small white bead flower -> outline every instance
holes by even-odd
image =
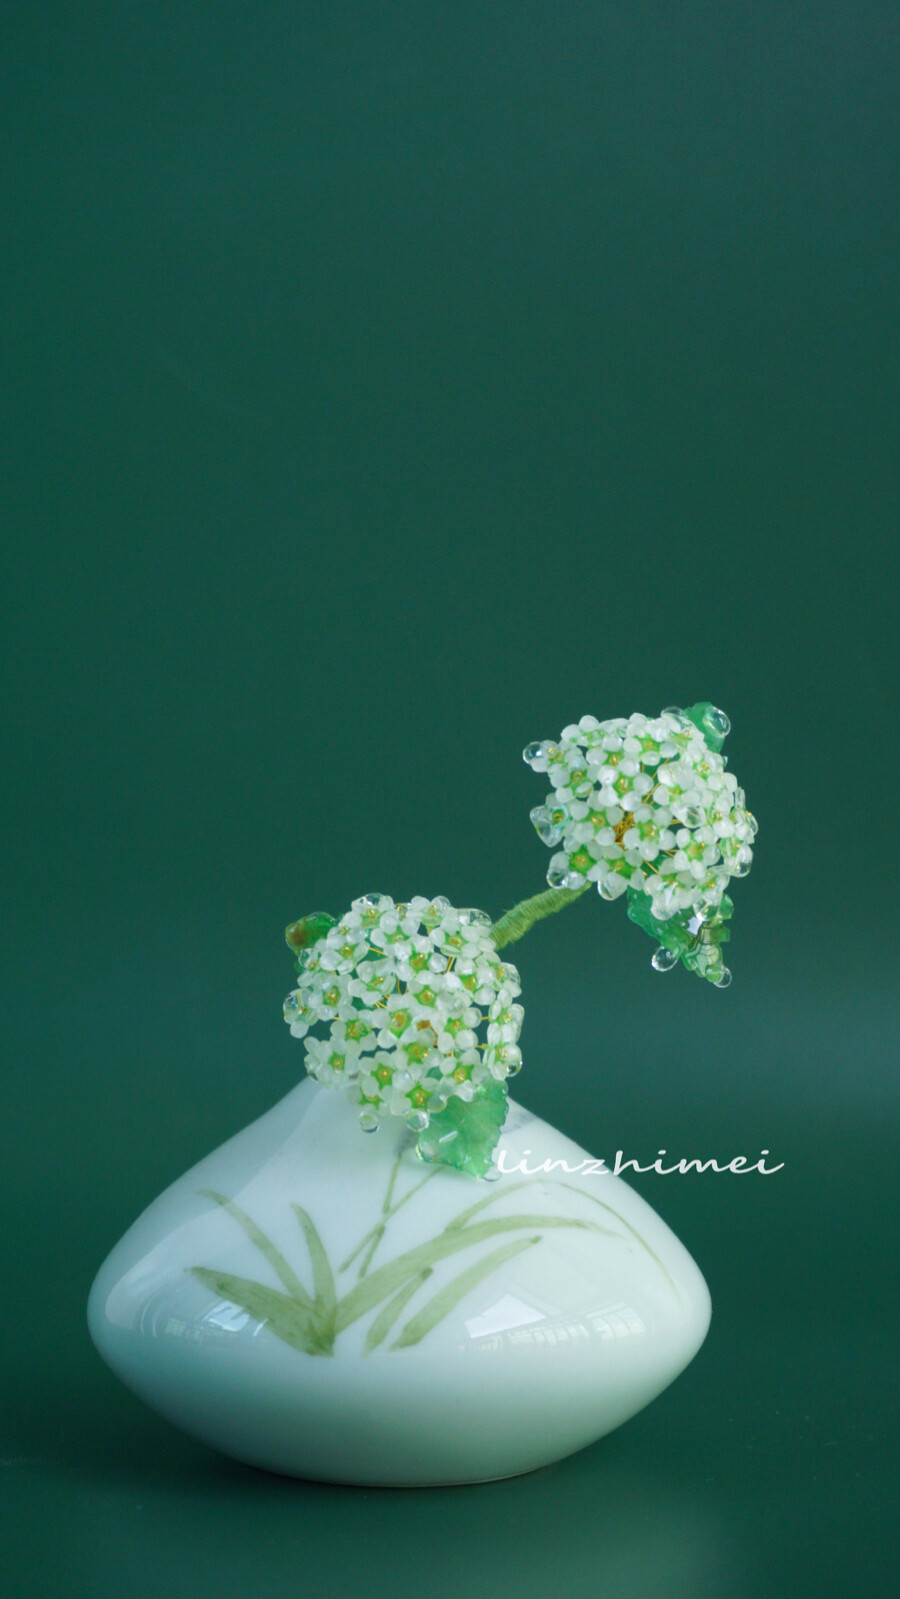
[[[299,980],[283,1008],[293,1036],[304,1037],[317,1022],[329,1024],[328,1038],[306,1037],[307,1068],[320,1082],[344,1090],[360,1108],[361,1126],[372,1130],[388,1116],[402,1116],[418,1131],[428,1126],[430,1115],[445,1109],[451,1097],[471,1102],[480,1083],[502,1081],[519,1070],[522,1061],[517,1042],[523,1017],[517,968],[500,958],[493,942],[491,918],[483,911],[455,908],[443,897],[397,904],[387,896],[369,895],[356,900],[338,924],[320,914],[308,939],[302,923],[296,924]]]
[[[707,703],[684,710],[670,708],[654,719],[639,714],[602,722],[588,716],[564,729],[559,740],[530,744],[523,753],[530,767],[548,776],[553,791],[530,815],[540,838],[554,850],[546,877],[552,887],[576,890],[594,882],[604,900],[629,894],[629,915],[659,938],[666,951],[722,987],[729,979],[718,945],[728,936],[723,924],[731,910],[726,891],[732,877],[746,876],[752,861],[756,822],[745,806],[743,793],[718,751],[731,726],[725,714]]]

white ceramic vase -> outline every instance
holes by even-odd
[[[486,1181],[422,1162],[402,1121],[361,1135],[355,1110],[339,1095],[307,1078],[275,1107],[180,1178],[148,1208],[111,1252],[92,1286],[88,1315],[94,1343],[110,1367],[143,1400],[182,1429],[234,1458],[287,1475],[354,1484],[418,1485],[472,1482],[514,1475],[562,1458],[603,1436],[645,1406],[686,1366],[702,1343],[709,1323],[709,1292],[692,1258],[653,1210],[619,1178],[577,1170],[587,1152],[512,1101],[499,1146],[505,1167],[565,1161],[569,1168]]]

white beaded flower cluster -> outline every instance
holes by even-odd
[[[452,1096],[471,1102],[480,1083],[503,1080],[520,1070],[521,1054],[517,1045],[524,1010],[515,1002],[521,992],[516,967],[500,959],[491,936],[492,920],[483,910],[454,909],[446,898],[415,898],[405,905],[375,893],[355,900],[349,912],[299,956],[299,985],[286,999],[283,1012],[294,1036],[305,1037],[316,1023],[328,1024],[328,1038],[307,1037],[307,1070],[322,1083],[343,1090],[360,1108],[360,1124],[370,1131],[389,1116],[401,1116],[419,1132],[428,1126],[431,1115],[444,1109]]]
[[[731,726],[726,714],[711,706],[697,707],[700,725],[678,708],[669,708],[653,719],[639,714],[601,722],[587,715],[564,729],[558,742],[533,743],[522,754],[536,772],[547,773],[554,790],[530,816],[541,839],[555,851],[546,877],[551,886],[575,889],[594,881],[602,898],[613,901],[628,890],[648,895],[651,914],[657,922],[694,917],[698,928],[718,911],[731,878],[747,875],[752,859],[752,840],[758,828],[735,777],[727,771],[718,749]]]

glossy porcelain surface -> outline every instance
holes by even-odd
[[[620,1179],[570,1170],[588,1159],[585,1151],[512,1102],[500,1146],[506,1166],[564,1160],[570,1169],[487,1182],[419,1161],[402,1122],[362,1135],[353,1109],[338,1095],[307,1079],[271,1111],[210,1155],[166,1190],[130,1228],[100,1269],[89,1302],[89,1329],[104,1360],[134,1392],[179,1427],[239,1460],[291,1475],[358,1484],[431,1484],[476,1481],[520,1473],[563,1457],[609,1432],[652,1400],[692,1359],[708,1330],[709,1298],[702,1275],[684,1248],[652,1209]]]

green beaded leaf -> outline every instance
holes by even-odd
[[[724,895],[714,915],[698,926],[694,912],[689,910],[681,912],[664,921],[657,919],[651,912],[649,895],[629,888],[627,892],[627,916],[656,940],[660,947],[677,956],[688,971],[715,983],[723,972],[721,945],[729,941],[731,935],[727,923],[733,913],[733,903],[728,894]]]
[[[453,1095],[443,1111],[431,1112],[428,1129],[420,1135],[417,1148],[420,1156],[427,1161],[447,1165],[475,1176],[483,1176],[491,1167],[491,1158],[506,1116],[508,1095],[505,1083],[493,1080],[478,1086],[473,1099],[467,1103]]]
[[[650,897],[645,893],[629,888],[627,892],[627,914],[629,919],[662,944],[680,957],[688,952],[695,940],[688,930],[685,917],[676,915],[666,921],[661,921],[652,914]]]

